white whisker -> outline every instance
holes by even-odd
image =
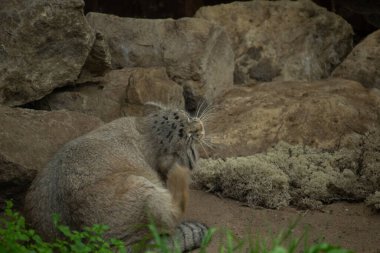
[[[201,116],[200,114],[200,119],[203,120],[210,114],[215,112],[212,111],[216,108],[214,106],[210,105],[208,105],[202,112]]]
[[[207,158],[209,158],[209,154],[208,153],[204,147],[202,143],[203,142],[199,142],[200,145],[206,154]]]
[[[195,117],[198,118],[200,111],[201,113],[201,108],[202,110],[204,103],[205,105],[205,100],[203,100],[202,103],[198,104],[197,108],[198,106]]]
[[[206,115],[202,118],[201,117],[202,122],[206,122],[211,119],[218,114],[216,112],[212,112]]]
[[[202,140],[201,143],[204,144],[209,148],[213,150],[215,149],[215,146],[214,148],[212,143],[207,143],[206,141]]]
[[[188,119],[192,119],[191,118],[190,114],[186,111],[185,110],[181,110],[185,115]]]

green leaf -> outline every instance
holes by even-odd
[[[284,247],[280,246],[276,246],[272,251],[269,252],[272,253],[288,253],[288,252]]]
[[[206,233],[206,234],[203,239],[201,245],[200,249],[200,253],[206,253],[206,249],[209,244],[210,243],[213,236],[217,230],[216,228],[209,228]]]

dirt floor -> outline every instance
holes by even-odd
[[[300,215],[302,217],[295,230],[295,234],[299,234],[303,231],[305,227],[308,227],[309,241],[312,242],[318,239],[353,250],[358,253],[380,253],[380,214],[375,214],[362,203],[348,203],[342,202],[325,206],[322,210],[311,211],[299,210],[289,207],[278,210],[248,207],[244,206],[239,202],[233,200],[220,198],[214,195],[197,190],[192,190],[190,196],[190,202],[184,219],[191,220],[196,220],[204,223],[211,227],[228,228],[234,232],[236,236],[240,238],[248,233],[255,234],[259,234],[263,237],[267,237],[272,233],[277,233],[282,229],[287,228],[292,221],[296,220]],[[220,235],[217,235],[212,242],[209,252],[212,253],[217,252]]]

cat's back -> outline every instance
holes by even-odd
[[[63,223],[70,218],[70,204],[76,193],[88,186],[94,185],[100,180],[110,175],[122,172],[126,172],[130,175],[142,176],[158,184],[161,184],[157,174],[146,161],[143,149],[146,149],[145,139],[149,138],[141,129],[136,118],[128,117],[130,118],[120,118],[104,125],[80,137],[69,142],[65,145],[57,152],[44,169],[41,170],[33,182],[26,197],[25,205],[25,209],[28,214],[33,225],[39,229],[42,234],[50,235],[55,234],[51,220],[52,213],[59,213]],[[43,220],[44,226],[38,225]]]

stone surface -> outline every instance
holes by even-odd
[[[300,1],[258,1],[236,2],[228,4],[204,7],[200,8],[196,13],[196,17],[203,18],[225,27],[232,41],[235,55],[235,63],[234,82],[238,85],[254,81],[261,82],[280,80],[316,80],[328,77],[335,66],[339,64],[352,48],[352,38],[353,32],[351,26],[340,17],[318,6],[310,1],[304,0]]]
[[[184,109],[185,105],[185,102],[183,94],[183,88],[175,82],[169,79],[164,68],[137,68],[139,69],[133,70],[128,83],[126,103],[124,107],[124,111],[126,115],[137,116],[145,115],[150,112],[150,106],[145,105],[150,102],[156,103],[160,105],[166,106],[171,108]]]
[[[97,31],[94,43],[80,74],[78,82],[83,82],[94,77],[99,76],[103,76],[107,71],[111,69],[111,57],[108,45],[104,39],[103,35]]]
[[[74,112],[62,111],[50,112],[25,109],[18,108],[16,109],[0,106],[0,115],[1,119],[0,124],[0,185],[5,186],[0,188],[0,202],[10,197],[15,197],[15,193],[19,193],[25,191],[39,169],[45,166],[59,148],[68,141],[84,134],[101,125],[102,121],[94,117],[89,116]]]
[[[246,156],[264,151],[282,140],[291,144],[298,144],[325,149],[334,149],[349,145],[348,137],[353,134],[363,134],[372,129],[380,128],[380,92],[370,91],[357,82],[343,79],[331,79],[329,80],[311,82],[297,81],[263,83],[252,87],[237,87],[231,90],[218,100],[214,106],[214,111],[206,122],[206,133],[214,144],[215,148],[207,153],[212,156],[221,157]]]
[[[361,83],[365,86],[370,88],[374,87],[380,89],[380,30],[379,30],[366,37],[363,41],[357,45],[342,63],[336,68],[331,76],[344,78],[357,81]]]
[[[224,29],[203,19],[185,18],[177,20],[167,19],[150,20],[146,19],[121,18],[116,16],[97,13],[88,13],[86,17],[91,25],[98,31],[102,33],[109,45],[112,58],[112,64],[113,68],[128,67],[153,67],[160,66],[165,67],[169,77],[185,88],[187,110],[194,110],[197,101],[203,98],[211,100],[231,87],[233,76],[234,57],[230,42]]]
[[[76,86],[55,91],[41,100],[34,103],[33,107],[37,109],[52,110],[58,110],[63,109],[80,112],[98,117],[107,122],[122,116],[140,116],[150,112],[150,106],[145,106],[146,103],[152,102],[180,109],[184,108],[183,90],[181,86],[169,79],[164,68],[125,68],[123,69],[110,71],[103,77],[96,78]]]
[[[44,0],[1,0],[0,6],[0,103],[11,106],[20,105],[38,99],[51,92],[54,88],[59,87],[76,80],[92,46],[94,39],[94,32],[88,24],[83,14],[83,1],[79,0],[48,1]]]

